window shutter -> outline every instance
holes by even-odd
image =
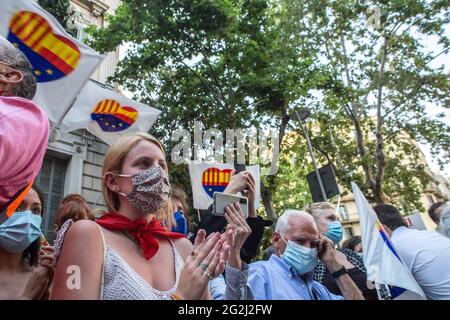
[[[45,198],[45,203],[43,215],[43,221],[41,227],[44,235],[51,245],[56,237],[55,229],[54,227],[56,218],[56,214],[64,193],[64,182],[66,166],[66,162],[49,156],[45,156],[41,170],[36,180],[36,183],[43,193]]]

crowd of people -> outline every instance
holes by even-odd
[[[150,134],[142,133],[121,137],[107,150],[102,169],[103,198],[108,210],[97,215],[81,195],[72,194],[65,197],[58,208],[54,227],[57,236],[52,246],[42,236],[41,223],[45,214],[44,197],[34,181],[41,167],[48,141],[50,125],[42,109],[31,101],[36,91],[36,83],[31,66],[23,54],[7,41],[0,39],[0,299],[25,299],[174,300],[216,299],[221,300],[361,300],[389,299],[389,290],[386,286],[378,290],[368,284],[361,237],[353,237],[342,243],[344,231],[334,206],[328,202],[312,203],[302,210],[286,209],[278,218],[271,237],[272,246],[264,252],[264,259],[258,261],[257,256],[265,231],[273,223],[257,215],[255,207],[255,178],[247,171],[232,174],[224,193],[244,195],[248,200],[248,217],[245,219],[239,204],[228,205],[223,216],[214,215],[212,205],[195,228],[189,216],[188,199],[182,187],[172,185],[169,180],[170,170],[162,144]],[[450,299],[450,204],[437,203],[429,209],[429,215],[437,225],[437,230],[423,231],[408,228],[398,209],[391,205],[376,205],[374,209],[397,251],[428,299]]]

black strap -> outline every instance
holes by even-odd
[[[343,275],[348,273],[346,268],[343,265],[342,268],[337,271],[333,273],[332,274],[333,278],[336,279]]]

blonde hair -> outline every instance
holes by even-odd
[[[335,207],[330,204],[331,203],[325,202],[319,202],[315,203],[311,203],[306,206],[305,211],[310,214],[312,215],[315,220],[319,220],[322,213],[321,210],[326,210],[330,209],[334,211],[335,211]]]
[[[102,172],[102,191],[106,206],[110,211],[119,211],[120,201],[118,194],[114,192],[106,185],[105,174],[109,172],[116,174],[120,174],[122,169],[124,160],[127,154],[141,141],[147,141],[152,143],[160,149],[165,159],[165,151],[160,141],[152,135],[143,132],[139,132],[132,135],[124,136],[120,138],[110,147],[105,156]],[[159,220],[168,222],[166,227],[170,230],[170,229],[174,222],[173,214],[171,208],[170,198],[165,207],[161,208],[156,218]],[[168,174],[168,167],[166,166],[165,170]]]

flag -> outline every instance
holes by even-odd
[[[111,145],[121,136],[139,132],[147,132],[157,119],[161,111],[125,97],[111,90],[105,89],[92,81],[89,81],[82,90],[78,96],[73,106],[63,120],[61,126],[61,132],[66,132],[84,128],[94,135]]]
[[[102,57],[89,47],[68,35],[64,29],[53,16],[43,9],[33,0],[1,0],[0,5],[0,34],[6,38],[17,48],[21,50],[31,63],[37,82],[37,91],[33,100],[44,109],[50,121],[58,124],[72,104],[75,98],[92,73],[101,61]]]
[[[212,204],[214,192],[223,192],[228,184],[230,179],[231,172],[235,169],[233,164],[212,163],[189,163],[189,170],[193,196],[194,209],[202,209],[206,210]],[[259,208],[260,190],[260,168],[258,164],[253,166],[249,166],[245,169],[251,173],[255,181],[255,209]]]
[[[352,182],[353,193],[358,211],[360,223],[364,263],[367,269],[367,280],[388,286],[392,299],[405,300],[423,300],[427,298],[424,293],[395,249],[387,233],[380,222],[375,212],[366,199],[356,184]]]

